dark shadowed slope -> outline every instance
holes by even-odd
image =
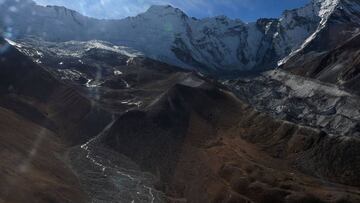
[[[0,202],[34,202],[38,203],[61,202],[86,202],[87,198],[80,187],[77,178],[61,159],[60,155],[65,149],[64,140],[59,139],[63,137],[56,133],[59,127],[56,122],[50,119],[44,109],[46,109],[45,104],[50,100],[50,96],[62,85],[44,70],[1,39],[0,44],[1,51],[0,72],[0,153],[1,160],[0,167]]]
[[[0,164],[0,202],[13,203],[21,203],[25,202],[34,203],[65,202],[71,202],[75,203],[86,202],[87,198],[81,188],[76,176],[72,173],[71,169],[64,164],[59,155],[65,148],[56,134],[18,115],[13,112],[0,107],[0,155],[1,159]]]
[[[342,200],[353,202],[359,201],[360,195],[358,188],[348,186],[344,186],[335,182],[358,186],[359,142],[358,138],[345,138],[341,136],[332,136],[318,130],[275,119],[258,112],[228,92],[217,88],[206,82],[199,82],[189,79],[187,81],[174,86],[163,94],[151,104],[144,109],[128,112],[119,117],[110,129],[107,135],[102,137],[102,143],[114,150],[129,157],[139,164],[145,170],[152,171],[159,179],[158,189],[164,190],[172,199],[177,201],[186,199],[190,202],[335,202]]]

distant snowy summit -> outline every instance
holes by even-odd
[[[345,29],[349,32],[355,32],[355,28],[359,28],[360,2],[356,0],[314,0],[302,8],[285,11],[280,19],[261,19],[251,23],[245,23],[238,19],[233,20],[223,16],[201,19],[191,18],[179,9],[168,6],[152,6],[145,12],[134,17],[130,17],[120,20],[102,20],[86,17],[74,11],[64,7],[52,6],[45,7],[37,5],[30,0],[5,0],[0,6],[0,13],[1,25],[6,37],[15,39],[30,36],[36,36],[48,41],[66,41],[75,40],[79,41],[96,40],[108,41],[114,44],[129,47],[139,51],[151,58],[175,65],[210,73],[221,73],[235,71],[259,71],[277,67],[278,63],[283,64],[290,58],[305,49],[313,50],[317,45],[311,45],[323,31],[329,27],[329,23],[341,23],[339,33]]]

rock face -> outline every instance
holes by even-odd
[[[358,1],[338,1],[314,0],[304,7],[284,12],[283,16],[279,19],[260,19],[253,23],[245,23],[239,20],[233,20],[221,15],[214,18],[198,19],[190,18],[180,10],[169,6],[154,6],[144,13],[137,16],[119,20],[98,20],[85,17],[74,11],[61,7],[47,7],[37,6],[29,0],[14,1],[8,0],[1,4],[1,16],[3,29],[10,39],[21,38],[28,35],[37,36],[49,41],[90,40],[94,39],[108,41],[118,45],[127,46],[140,51],[150,58],[187,68],[197,69],[209,73],[223,74],[235,71],[258,71],[277,67],[277,62],[290,54],[293,55],[301,50],[316,38],[326,38],[321,36],[324,30],[343,29],[348,30],[358,28]],[[327,37],[336,40],[341,38],[332,35]],[[337,44],[334,42],[322,44]]]

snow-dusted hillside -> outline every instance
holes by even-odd
[[[279,19],[260,19],[256,22],[247,23],[222,16],[212,18],[198,19],[189,17],[180,10],[169,6],[153,6],[144,13],[134,17],[130,17],[120,20],[99,20],[86,17],[74,11],[62,7],[52,6],[46,7],[38,6],[30,0],[5,0],[0,6],[0,16],[7,38],[21,38],[31,34],[49,41],[63,41],[76,40],[85,41],[94,39],[108,41],[115,44],[130,47],[140,51],[148,57],[179,66],[199,69],[206,72],[233,71],[251,71],[262,70],[276,67],[278,61],[306,45],[326,23],[328,18],[342,1],[347,2],[351,0],[314,0],[304,7],[284,12],[283,16]],[[342,3],[342,8],[346,5]]]

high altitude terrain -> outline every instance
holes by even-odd
[[[90,40],[95,39],[107,41],[119,45],[131,47],[140,51],[152,58],[172,64],[201,70],[205,72],[215,72],[219,74],[228,71],[256,71],[270,69],[276,67],[278,61],[283,59],[290,55],[294,55],[304,49],[306,53],[310,49],[322,50],[333,47],[354,34],[359,26],[360,3],[356,0],[314,0],[304,7],[287,11],[278,19],[260,19],[256,22],[250,23],[245,23],[239,20],[233,20],[223,16],[213,18],[197,19],[189,17],[180,10],[169,6],[154,6],[144,13],[137,16],[118,20],[99,20],[86,17],[74,11],[62,7],[52,6],[46,7],[38,6],[30,0],[23,0],[17,1],[7,0],[0,5],[3,9],[0,15],[4,30],[14,37],[23,37],[27,35],[37,36],[49,41]]]
[[[120,20],[99,20],[86,17],[66,8],[53,6],[42,7],[29,0],[0,0],[1,27],[4,39],[0,41],[0,177],[0,202],[191,202],[277,202],[281,203],[320,202],[338,203],[349,202],[360,202],[360,128],[359,67],[360,2],[356,0],[314,0],[302,8],[286,11],[280,19],[261,19],[254,23],[246,23],[222,16],[213,18],[197,19],[189,17],[180,10],[169,6],[153,6],[146,13]]]

